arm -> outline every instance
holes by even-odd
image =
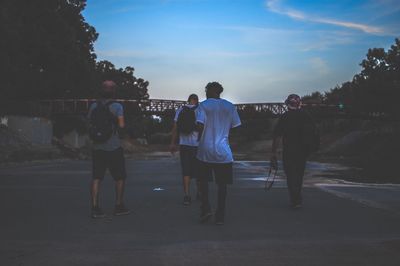
[[[197,122],[198,139],[199,140],[200,140],[204,130],[204,124]]]
[[[281,137],[277,136],[276,135],[273,139],[272,146],[272,152],[271,156],[270,161],[271,168],[276,169],[278,168],[277,151],[278,148],[281,141]]]
[[[174,119],[174,123],[171,132],[171,142],[169,148],[169,149],[172,155],[173,154],[178,150],[178,141],[179,137],[178,126],[177,122],[178,122],[179,115],[182,110],[182,107],[176,111]]]
[[[204,130],[204,126],[206,119],[204,111],[201,104],[200,104],[196,110],[195,115],[196,113],[196,123],[197,127],[196,129],[198,132],[198,140],[200,141],[201,138]]]
[[[272,147],[271,152],[270,164],[273,169],[277,169],[278,168],[277,151],[282,140],[283,129],[282,122],[282,118],[280,118],[274,130],[273,135]]]
[[[126,133],[125,126],[125,122],[123,106],[120,104],[118,104],[116,110],[115,114],[117,118],[117,128],[118,134],[120,138],[125,138],[127,134]]]
[[[125,128],[125,123],[124,116],[119,116],[118,118],[117,116],[118,127],[122,129]]]

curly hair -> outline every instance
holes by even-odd
[[[214,90],[216,93],[221,94],[223,91],[224,90],[221,84],[217,82],[210,82],[205,86],[206,90]]]

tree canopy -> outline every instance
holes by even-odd
[[[386,51],[382,48],[375,48],[369,49],[365,59],[360,64],[362,68],[361,72],[355,75],[352,80],[344,83],[323,94],[317,92],[304,97],[304,101],[313,101],[317,100],[325,103],[341,105],[345,107],[348,106],[354,111],[366,113],[374,112],[383,113],[389,115],[400,115],[397,100],[400,93],[400,40],[395,38],[395,43]]]
[[[86,5],[86,0],[43,0],[39,1],[23,0],[1,0],[0,5],[0,69],[4,77],[0,89],[2,96],[11,99],[67,98],[73,98],[92,97],[95,89],[103,78],[116,79],[117,84],[121,86],[119,97],[139,99],[148,97],[147,90],[148,82],[133,76],[134,69],[130,66],[123,69],[116,69],[111,63],[104,61],[96,62],[96,55],[94,49],[94,44],[98,37],[95,28],[87,23],[82,13]]]

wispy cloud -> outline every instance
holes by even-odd
[[[284,15],[294,19],[311,22],[318,23],[333,25],[348,28],[362,31],[369,34],[383,34],[386,32],[382,28],[365,24],[344,21],[328,18],[315,17],[300,11],[286,7],[283,7],[280,0],[268,0],[265,2],[267,9],[273,12]]]
[[[313,57],[315,58],[311,58],[309,61],[311,65],[311,68],[317,73],[322,74],[320,75],[325,75],[330,73],[330,70],[326,61],[319,57]]]

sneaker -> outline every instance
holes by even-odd
[[[189,196],[184,196],[183,205],[187,206],[191,204],[191,197]]]
[[[218,210],[215,215],[215,224],[218,225],[224,225],[224,215],[223,213],[219,213]]]
[[[116,205],[114,211],[114,215],[117,216],[127,215],[130,214],[131,211],[128,209],[122,204],[120,205]]]
[[[91,217],[95,219],[100,218],[104,218],[106,216],[104,212],[102,211],[100,207],[93,207],[91,211]]]
[[[215,222],[216,225],[224,225],[224,219],[222,218],[217,218]]]
[[[291,204],[291,208],[294,210],[297,210],[302,208],[302,204],[294,204],[292,206]]]
[[[200,223],[205,223],[210,219],[208,218],[212,217],[212,213],[209,209],[208,211],[202,212],[200,216]]]

